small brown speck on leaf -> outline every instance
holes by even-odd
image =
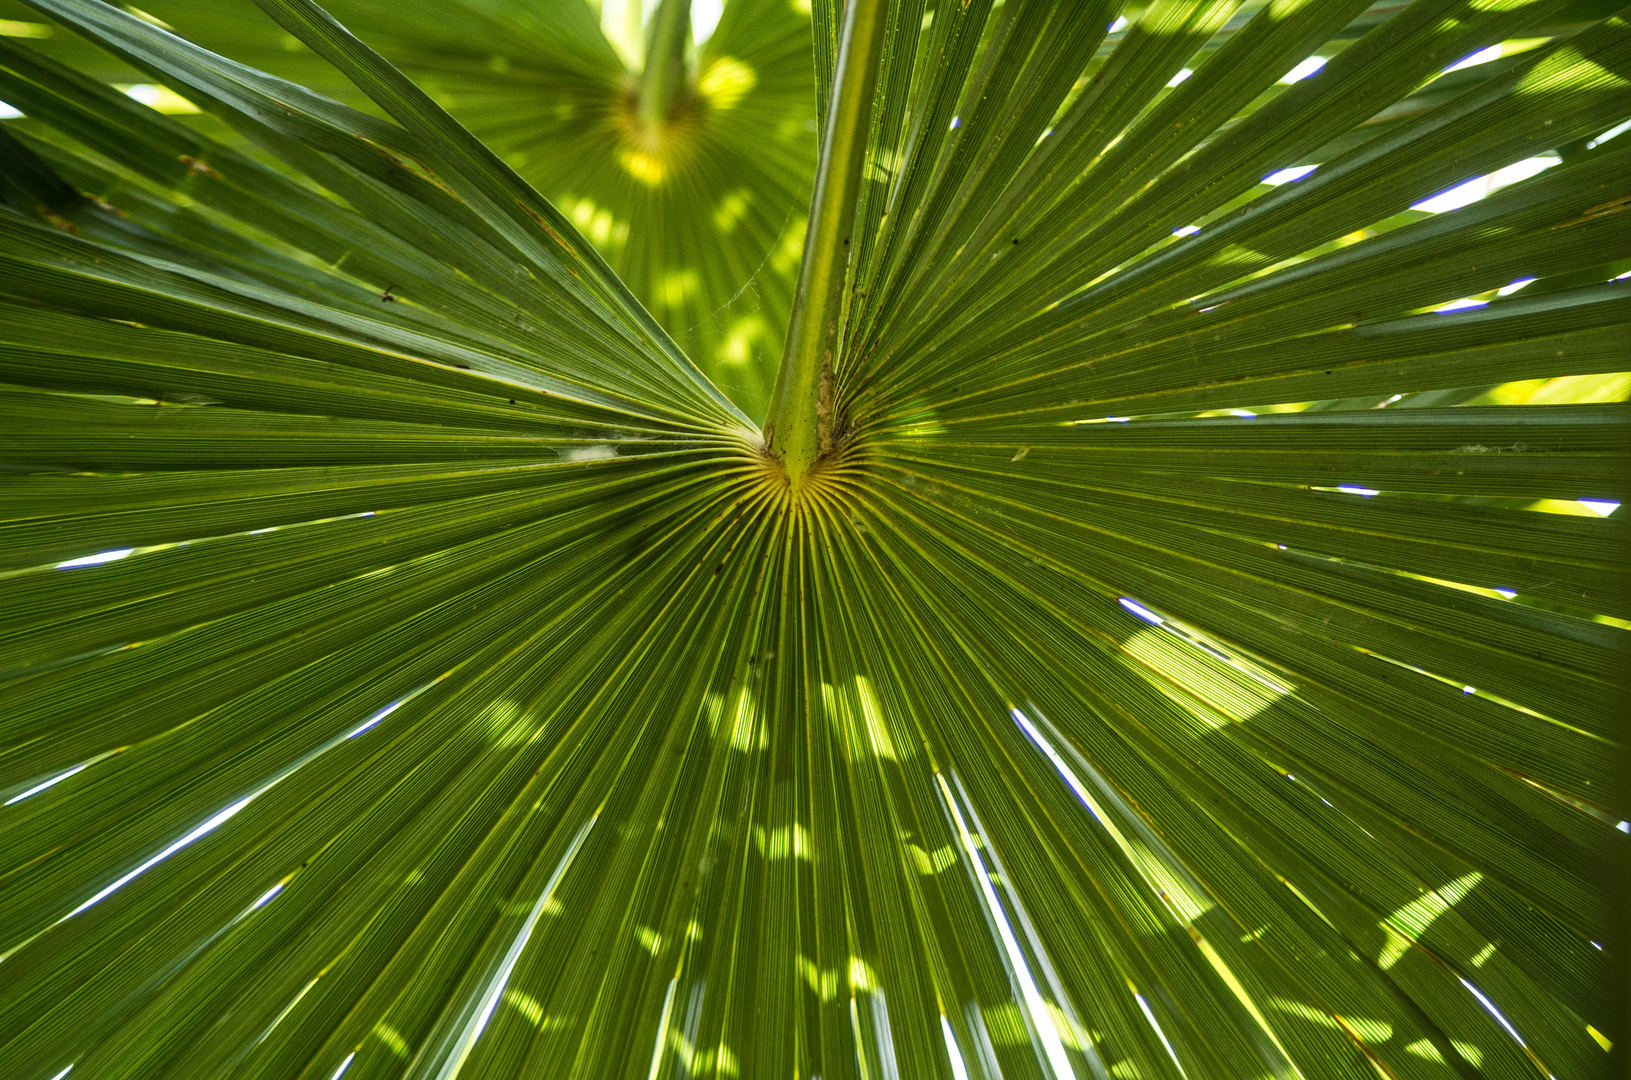
[[[190,175],[203,175],[213,179],[222,179],[222,174],[206,162],[187,155],[180,155],[179,160],[187,166]]]

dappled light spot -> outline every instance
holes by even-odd
[[[733,321],[721,351],[723,360],[734,365],[744,365],[752,361],[754,346],[769,339],[770,329],[763,317],[757,314],[750,314]]]
[[[1047,1001],[1047,1005],[1052,1023],[1064,1044],[1071,1049],[1084,1054],[1092,1052],[1092,1040],[1090,1032],[1078,1023],[1053,1001]]]
[[[525,743],[536,729],[519,703],[507,698],[499,698],[491,703],[483,712],[480,721],[498,749],[512,749]]]
[[[757,83],[757,75],[752,67],[740,60],[730,57],[722,57],[713,61],[697,80],[697,89],[715,109],[725,110],[734,108]]]
[[[1285,688],[1214,647],[1175,632],[1168,623],[1157,629],[1141,630],[1125,641],[1122,646],[1127,654],[1145,668],[1187,693],[1176,701],[1209,726],[1220,726],[1225,719],[1243,723],[1286,695]]]
[[[694,269],[684,268],[667,272],[662,281],[660,295],[663,302],[672,308],[681,307],[697,294],[700,284],[700,277]]]
[[[619,152],[619,160],[630,175],[648,186],[655,187],[663,183],[669,172],[667,163],[660,156],[644,150],[626,148]]]
[[[664,940],[661,934],[649,927],[641,926],[636,928],[635,935],[639,945],[654,957],[658,956],[663,948]]]
[[[1426,932],[1436,920],[1446,913],[1484,879],[1483,875],[1475,870],[1406,904],[1385,918],[1380,925],[1388,937],[1376,962],[1385,970],[1391,969]]]
[[[1508,405],[1531,404],[1563,405],[1616,402],[1631,400],[1631,373],[1615,372],[1517,381],[1501,385],[1482,395],[1471,403]]]
[[[1404,1050],[1413,1056],[1442,1065],[1447,1063],[1435,1045],[1427,1039],[1421,1039],[1407,1045]],[[1460,1040],[1452,1040],[1452,1044],[1458,1053],[1476,1068],[1482,1068],[1484,1053],[1477,1045]]]
[[[1193,71],[1188,68],[1183,68],[1174,75],[1165,85],[1169,88],[1176,87],[1185,81],[1193,75]]]
[[[406,1060],[410,1058],[409,1048],[406,1041],[397,1029],[386,1023],[382,1022],[374,1028],[373,1033],[393,1055],[401,1059]]]
[[[750,689],[744,684],[737,687],[732,698],[731,707],[721,717],[724,723],[723,733],[728,736],[730,746],[737,751],[745,753],[768,747],[768,732],[763,726],[758,702]],[[713,716],[715,695],[709,695],[708,708]],[[716,698],[722,704],[724,698]],[[716,723],[713,730],[719,731]]]
[[[910,748],[899,754],[883,709],[868,678],[858,675],[848,682],[836,687],[826,683],[821,686],[822,699],[828,719],[843,736],[843,747],[849,756],[862,749],[883,760],[897,761],[911,755]]]
[[[784,230],[770,257],[770,266],[778,275],[787,276],[796,268],[802,255],[805,237],[808,226],[808,218],[801,217],[792,221]]]
[[[705,694],[701,706],[701,714],[707,725],[710,737],[717,737],[719,733],[719,725],[723,715],[724,707],[724,695],[711,691]]]
[[[925,876],[941,873],[957,864],[956,852],[950,845],[946,845],[930,853],[917,845],[908,843],[907,848],[914,866],[919,873]]]
[[[714,211],[715,226],[721,233],[730,234],[745,215],[753,200],[753,192],[747,188],[738,188],[726,194],[717,204]]]
[[[856,696],[871,748],[878,757],[890,760],[898,760],[895,745],[882,709],[874,692],[871,682],[867,677],[858,675],[854,681]]]
[[[1331,1029],[1344,1031],[1366,1042],[1381,1043],[1392,1039],[1393,1026],[1385,1021],[1333,1014],[1303,1003],[1281,997],[1274,997],[1268,1002],[1278,1011]]]
[[[598,247],[604,248],[627,235],[627,225],[618,223],[609,209],[598,207],[592,199],[581,198],[564,204],[569,208],[569,215],[580,232]]]
[[[556,1014],[552,1015],[546,1014],[543,1005],[530,995],[512,988],[505,991],[502,1000],[514,1009],[516,1013],[538,1030],[546,1032],[563,1030],[571,1024],[572,1020],[570,1016]],[[405,1058],[409,1056],[404,1043],[403,1052],[397,1056]]]
[[[48,24],[6,19],[0,19],[0,37],[43,39],[51,37],[54,29]]]
[[[785,859],[790,857],[813,862],[813,843],[808,832],[802,824],[796,822],[791,825],[779,826],[768,831],[762,826],[755,826],[755,843],[761,855],[770,860]]]
[[[1160,675],[1163,686],[1183,691],[1176,701],[1209,726],[1218,726],[1220,716],[1243,722],[1291,691],[1263,668],[1198,631],[1156,613],[1125,596],[1117,601],[1129,612],[1154,628],[1139,631],[1123,642],[1123,650],[1145,670]]]
[[[712,1073],[727,1080],[732,1080],[740,1075],[740,1067],[737,1057],[727,1044],[721,1043],[714,1048],[700,1051],[691,1064],[691,1075],[699,1077]]]
[[[794,965],[810,991],[823,1001],[835,1001],[838,990],[840,972],[835,970],[824,971],[805,956],[799,954]]]
[[[676,1027],[670,1026],[667,1030],[666,1049],[673,1054],[681,1066],[691,1075],[706,1074],[706,1067],[699,1067],[698,1061],[705,1055],[699,1054],[687,1035]],[[653,1061],[654,1065],[660,1067],[661,1051],[654,1053]],[[693,992],[693,1004],[695,1000],[695,992]],[[677,979],[674,984],[677,990]]]
[[[885,149],[880,150],[869,157],[864,167],[864,176],[870,181],[887,184],[893,180],[903,167],[904,163],[897,152]]]

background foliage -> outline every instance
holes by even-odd
[[[706,39],[689,50],[689,84],[662,130],[647,130],[636,115],[643,40],[638,24],[639,0],[611,0],[601,16],[583,0],[454,0],[446,5],[388,0],[341,0],[327,9],[407,73],[567,216],[668,332],[729,396],[752,416],[760,417],[781,350],[808,205],[816,147],[809,15],[788,0],[732,0]],[[356,108],[383,116],[378,107],[296,37],[271,24],[250,0],[151,0],[140,12],[218,52],[313,88]],[[41,50],[114,84],[145,86],[146,75],[72,34],[56,34],[32,42]],[[19,0],[0,0],[0,20],[37,20]],[[231,143],[234,134],[206,116],[187,121]],[[188,102],[165,100],[159,108],[187,109]],[[620,8],[628,8],[637,21],[630,30]]]

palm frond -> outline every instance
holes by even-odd
[[[20,36],[0,36],[0,97],[25,115],[0,131],[0,1059],[26,1080],[89,1076],[1236,1078],[1605,1076],[1625,1047],[1614,876],[1625,859],[1624,674],[1631,612],[1623,577],[1631,147],[1609,135],[1631,117],[1631,23],[1590,5],[1496,0],[1095,3],[852,1],[888,15],[870,109],[822,108],[830,142],[867,143],[848,256],[804,288],[839,286],[832,356],[790,355],[822,377],[823,455],[797,476],[578,227],[458,116],[308,0],[257,0],[288,34],[355,84],[365,110],[219,55],[100,0],[28,0],[222,125],[166,118]],[[815,84],[839,87],[840,9],[816,2]],[[551,47],[588,69],[612,70],[582,9]]]

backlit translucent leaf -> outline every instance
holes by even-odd
[[[1622,1039],[1624,749],[1626,398],[1631,148],[1601,137],[1631,116],[1631,24],[1588,3],[1341,0],[893,3],[866,132],[867,155],[822,422],[833,450],[792,489],[708,335],[689,337],[562,180],[576,165],[513,158],[541,121],[497,122],[550,63],[591,84],[624,65],[590,7],[462,2],[437,48],[385,33],[428,18],[416,0],[341,6],[410,76],[306,0],[267,0],[260,67],[187,41],[239,24],[181,0],[152,13],[86,0],[33,0],[2,15],[52,31],[1,34],[0,201],[0,1060],[21,1080],[90,1077],[1370,1078],[1608,1076]],[[805,14],[764,4],[762,19],[790,29],[755,78],[832,83],[841,11],[813,2],[814,63],[790,53]],[[695,199],[628,222],[649,244],[707,220]],[[1557,162],[1452,207],[1413,207],[1539,158]],[[720,53],[756,6],[736,0],[702,51]],[[200,113],[157,110],[117,85],[159,86]],[[763,334],[779,342],[796,266],[789,264]]]

